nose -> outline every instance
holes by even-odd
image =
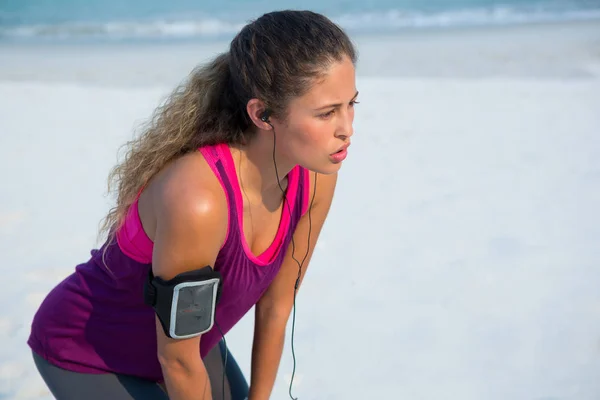
[[[354,109],[348,109],[345,113],[341,114],[338,120],[338,125],[336,131],[336,137],[343,139],[350,138],[353,134],[353,129]]]

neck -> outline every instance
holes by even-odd
[[[281,155],[276,147],[275,152],[275,162],[273,156],[274,138],[272,132],[267,134],[260,132],[254,136],[252,140],[248,143],[243,145],[233,145],[234,153],[240,179],[243,183],[246,191],[262,197],[268,194],[277,193],[281,192],[280,185],[285,190],[287,185],[286,181],[286,177],[294,166]]]

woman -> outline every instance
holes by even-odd
[[[105,244],[48,294],[34,318],[29,343],[40,374],[57,399],[269,399],[282,353],[286,325],[300,284],[331,203],[339,169],[351,137],[356,98],[355,73],[356,54],[352,44],[344,32],[324,16],[306,11],[283,11],[266,14],[244,27],[232,41],[229,50],[192,74],[189,81],[156,111],[155,117],[137,140],[131,142],[125,160],[113,170],[110,179],[118,185],[117,205],[106,217],[103,232],[109,232]],[[256,306],[250,383],[249,387],[224,343],[224,336],[252,306]]]

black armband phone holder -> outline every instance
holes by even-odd
[[[196,270],[182,273],[167,281],[154,276],[151,268],[144,286],[144,302],[153,308],[160,321],[166,336],[177,339],[183,339],[198,336],[210,330],[214,323],[216,306],[220,296],[222,275],[209,266]]]

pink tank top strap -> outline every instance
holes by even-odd
[[[301,216],[304,216],[308,210],[310,199],[310,174],[308,170],[304,168],[300,168],[302,176],[302,193],[303,191],[302,201]]]
[[[218,167],[218,163],[222,157],[219,147],[223,145],[215,145],[211,146],[205,146],[198,149],[202,154],[225,192],[228,209],[229,211],[233,205],[228,192],[226,183],[224,182],[224,178],[226,179],[221,172]],[[227,230],[223,244],[224,247],[227,242],[230,234],[231,228],[231,213],[229,213],[229,220],[227,226]]]

